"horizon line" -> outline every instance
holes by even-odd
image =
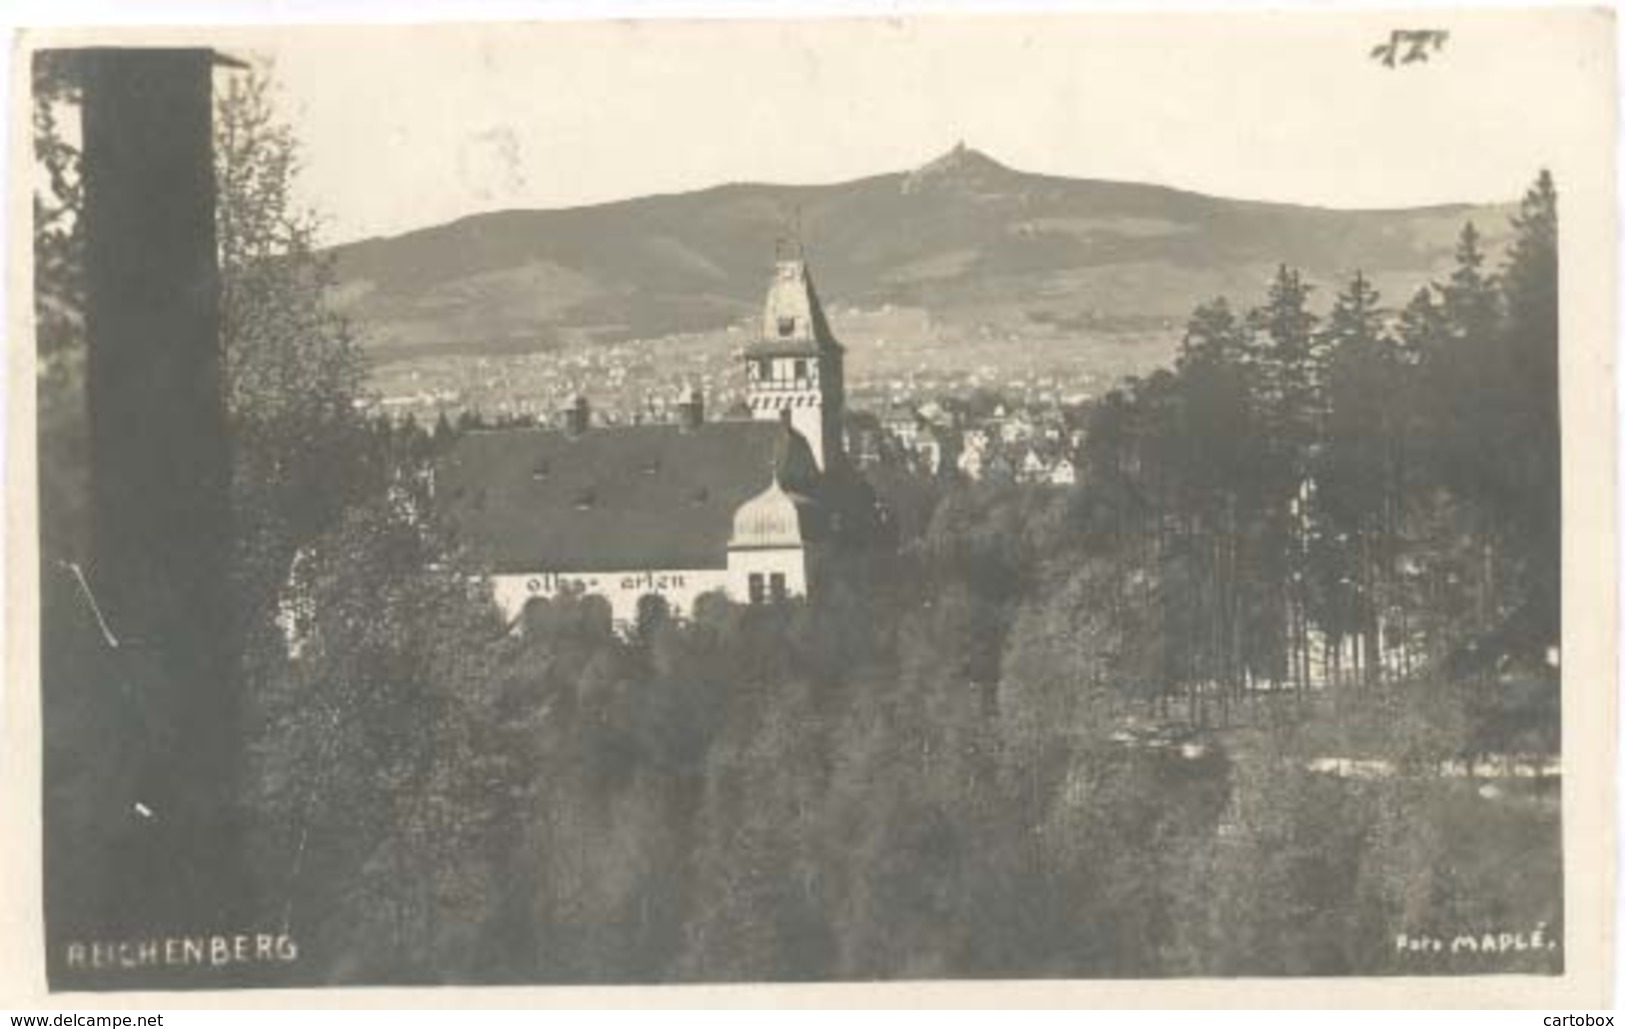
[[[1211,200],[1281,208],[1355,214],[1374,214],[1491,207],[1515,207],[1519,199],[1515,196],[1494,200],[1442,200],[1409,204],[1343,207],[1334,204],[1212,193],[1193,188],[1152,181],[1084,176],[1022,169],[1006,163],[961,139],[948,149],[915,166],[842,179],[817,182],[751,179],[732,179],[716,183],[571,203],[539,206],[499,206],[473,210],[443,220],[394,231],[382,231],[319,243],[321,251],[373,242],[391,241],[481,218],[505,214],[543,214],[604,208],[655,199],[685,196],[731,188],[810,189],[836,188],[873,180],[895,177],[904,178],[958,155],[978,156],[1006,173],[1034,178],[1148,188]],[[329,212],[316,211],[319,222],[328,220]]]

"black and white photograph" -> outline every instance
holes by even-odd
[[[1605,11],[919,12],[902,16],[678,18],[24,33],[14,57],[14,271],[9,539],[10,639],[38,662],[6,683],[36,714],[28,783],[4,791],[34,812],[38,879],[25,886],[41,924],[22,938],[50,993],[383,987],[612,987],[1138,981],[1369,984],[1474,985],[1480,1007],[1603,978],[1612,932],[1615,675],[1613,408],[1613,243],[1614,24]]]

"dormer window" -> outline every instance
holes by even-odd
[[[780,316],[777,323],[778,333],[781,338],[792,336],[795,333],[796,321],[795,317],[788,317]]]

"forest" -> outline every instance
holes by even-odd
[[[364,417],[365,360],[353,330],[327,308],[316,218],[289,200],[298,142],[274,115],[265,80],[241,78],[220,97],[216,144],[223,320],[239,533],[235,588],[245,682],[243,803],[256,908],[300,941],[297,983],[600,983],[848,979],[1555,973],[1563,967],[1559,797],[1560,529],[1556,188],[1543,171],[1522,199],[1508,251],[1489,256],[1468,223],[1447,276],[1395,304],[1355,272],[1345,283],[1315,284],[1284,265],[1255,297],[1217,298],[1192,312],[1173,367],[1120,385],[1090,408],[1079,484],[1070,490],[871,472],[897,540],[852,562],[814,599],[752,608],[710,596],[683,622],[651,605],[632,634],[616,633],[603,602],[582,596],[535,603],[511,632],[426,494],[424,473],[449,434]],[[76,554],[83,437],[75,344],[72,218],[72,155],[41,106],[35,125],[56,195],[36,200],[43,552]]]

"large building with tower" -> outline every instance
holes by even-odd
[[[578,397],[554,427],[474,430],[461,437],[437,465],[434,494],[460,540],[491,578],[495,599],[512,621],[529,601],[575,591],[606,598],[618,626],[634,625],[644,596],[657,595],[675,616],[689,615],[699,596],[718,591],[738,603],[766,604],[816,592],[839,554],[872,542],[879,519],[871,494],[850,467],[843,450],[844,354],[825,317],[802,254],[780,255],[765,301],[760,327],[742,353],[750,418],[712,419],[699,392],[686,393],[671,424],[596,425],[589,397]]]

